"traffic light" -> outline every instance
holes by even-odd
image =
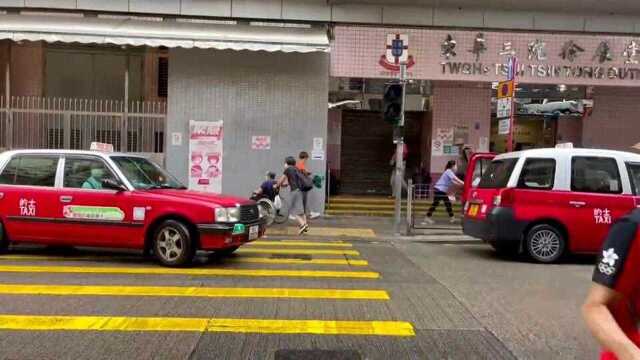
[[[383,100],[383,117],[385,121],[391,123],[392,125],[396,125],[400,122],[402,115],[402,93],[403,91],[402,84],[389,84],[385,86],[385,90]]]

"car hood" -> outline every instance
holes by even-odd
[[[224,207],[232,207],[238,205],[246,205],[254,203],[250,199],[232,196],[188,190],[168,189],[154,189],[145,191],[158,196],[169,197],[175,200],[186,199],[204,202],[210,204],[218,205]]]

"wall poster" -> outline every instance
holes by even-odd
[[[189,130],[189,167],[190,171],[189,178],[189,189],[214,193],[221,193],[222,189],[222,181],[223,133],[223,122],[199,121],[190,120]]]

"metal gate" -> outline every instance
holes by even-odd
[[[134,101],[125,106],[125,102],[116,100],[55,98],[35,97],[0,97],[0,150],[29,148],[40,149],[89,149],[91,142],[101,142],[113,144],[115,149],[122,152],[130,152],[154,154],[163,154],[165,145],[166,111],[166,102]]]

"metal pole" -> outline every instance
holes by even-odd
[[[407,70],[406,64],[401,64],[400,73],[400,80],[402,84],[402,93],[401,116],[398,125],[400,131],[396,142],[395,181],[395,205],[394,228],[394,234],[399,235],[401,226],[401,212],[402,190],[402,186],[404,178],[404,166],[403,151],[404,147],[403,130],[405,123],[405,110]]]
[[[510,60],[512,68],[512,76],[511,80],[513,81],[513,92],[511,100],[511,105],[509,123],[509,130],[507,144],[507,152],[512,152],[514,143],[514,135],[515,117],[514,113],[515,103],[515,97],[517,73],[518,69],[517,68],[517,59],[514,55]]]
[[[13,116],[11,108],[11,70],[12,52],[12,48],[13,44],[11,42],[9,45],[9,52],[6,65],[5,74],[5,84],[6,106],[7,119],[6,130],[6,146],[9,150],[13,148]]]
[[[413,202],[414,190],[415,186],[412,179],[408,179],[407,200],[407,208],[406,212],[407,220],[406,225],[407,223],[406,235],[412,235],[413,219],[413,214],[412,210]]]
[[[130,65],[129,54],[127,51],[126,56],[126,69],[125,73],[124,105],[123,119],[121,132],[120,147],[120,151],[124,152],[128,152],[128,124],[129,102],[129,69]]]

